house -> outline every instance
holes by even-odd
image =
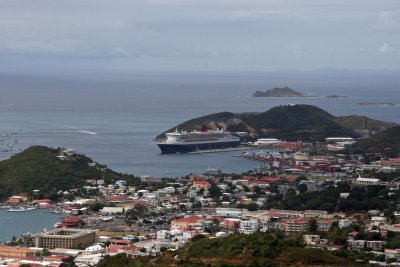
[[[349,249],[352,250],[358,251],[365,248],[366,244],[366,240],[347,240],[348,246]]]
[[[202,190],[204,191],[204,195],[206,195],[208,194],[208,190],[210,187],[210,186],[209,182],[200,180],[197,180],[196,182],[195,180],[189,190],[193,190],[197,191],[197,192]]]
[[[320,241],[320,235],[303,235],[303,238],[306,244],[309,245],[314,246],[319,245]]]
[[[340,229],[342,229],[348,227],[352,224],[352,221],[348,219],[342,219],[338,221],[338,225]]]
[[[370,248],[374,251],[382,251],[384,247],[386,244],[386,242],[384,241],[379,241],[375,240],[373,241],[367,241],[366,245],[368,249],[369,248]]]
[[[372,217],[371,218],[371,225],[374,226],[379,226],[385,224],[387,221],[385,217],[378,216],[374,216]]]
[[[333,220],[318,220],[317,223],[318,231],[329,231],[332,226]]]
[[[399,261],[400,259],[400,249],[386,249],[384,250],[385,258],[386,260],[391,259],[396,259],[396,261]]]
[[[194,215],[192,216],[186,217],[174,220],[171,223],[171,230],[184,230],[189,229],[192,227],[197,226],[201,227],[202,226],[202,222],[206,220],[196,215]]]

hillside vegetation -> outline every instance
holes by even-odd
[[[93,162],[90,158],[82,155],[76,154],[62,161],[57,157],[62,149],[55,149],[42,146],[33,146],[13,156],[9,159],[0,162],[0,197],[4,198],[11,195],[25,192],[30,193],[36,189],[45,193],[54,192],[57,190],[65,190],[78,187],[83,184],[85,179],[97,178],[98,179],[112,180],[120,178],[131,178],[134,176],[123,175],[112,171],[101,165],[95,167],[91,167],[87,164]]]
[[[348,153],[359,154],[366,154],[370,153],[379,154],[384,154],[388,156],[398,156],[400,152],[400,126],[396,126],[388,129],[382,132],[367,138],[359,140],[348,149]]]
[[[397,125],[397,124],[390,122],[386,122],[373,119],[372,119],[365,116],[352,115],[348,116],[335,117],[335,121],[336,122],[344,127],[355,130],[363,130],[366,122],[367,129],[370,130],[380,132],[386,130],[386,129]]]
[[[315,249],[305,249],[301,238],[297,236],[291,237],[284,237],[280,232],[263,233],[259,232],[251,235],[237,234],[232,234],[223,238],[207,239],[209,238],[198,238],[182,248],[175,258],[168,254],[153,258],[144,258],[130,259],[125,256],[118,255],[111,257],[107,257],[98,264],[97,267],[107,267],[122,266],[126,267],[147,266],[171,266],[192,267],[196,266],[201,267],[213,267],[230,266],[234,267],[245,266],[307,266],[313,265],[326,266],[348,266],[352,265],[348,260],[334,255],[328,252]]]

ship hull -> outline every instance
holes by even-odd
[[[185,144],[173,144],[159,143],[158,145],[161,150],[161,153],[165,154],[172,153],[185,153],[196,152],[204,150],[213,150],[220,149],[235,148],[239,146],[240,142],[238,141],[227,141],[225,142],[201,143]]]

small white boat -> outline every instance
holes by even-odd
[[[20,208],[11,208],[6,210],[9,212],[25,212],[28,210],[22,207],[18,207]]]

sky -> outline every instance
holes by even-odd
[[[15,72],[103,70],[116,71],[253,71],[295,70],[314,70],[324,68],[359,69],[400,69],[400,0],[201,0],[0,0],[0,71],[10,71]]]

